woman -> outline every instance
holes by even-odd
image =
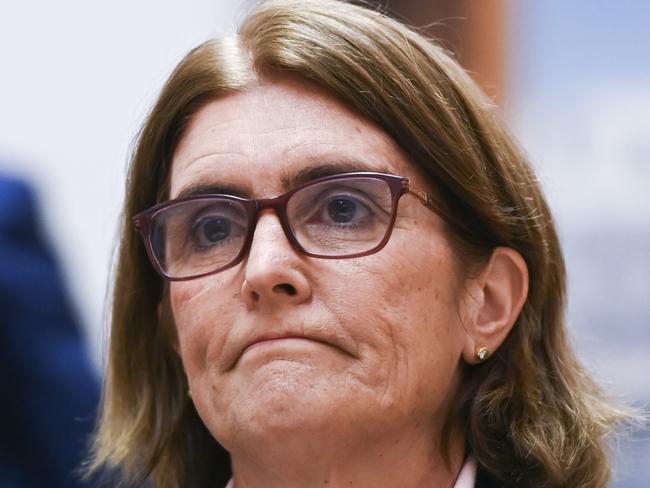
[[[131,166],[114,294],[109,364],[101,422],[95,443],[94,466],[120,467],[125,480],[153,479],[155,486],[388,486],[458,486],[604,487],[610,475],[605,437],[625,413],[608,404],[575,359],[564,327],[565,271],[551,215],[533,173],[480,90],[450,57],[410,29],[376,12],[333,0],[303,1],[279,0],[262,3],[243,23],[238,38],[209,41],[190,52],[172,74],[142,130]]]

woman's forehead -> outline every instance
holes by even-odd
[[[290,80],[259,85],[254,89],[212,101],[195,114],[176,150],[172,161],[170,197],[174,198],[187,193],[192,186],[216,184],[237,187],[248,196],[267,196],[271,193],[281,193],[307,173],[322,172],[324,176],[328,174],[353,171],[372,171],[393,173],[418,179],[417,170],[394,140],[374,123],[353,112],[335,98],[307,83]]]

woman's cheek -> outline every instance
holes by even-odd
[[[206,308],[207,289],[200,280],[184,283],[172,283],[170,290],[170,299],[179,342],[181,356],[188,374],[201,368],[206,355],[205,351],[210,339],[207,335],[210,329],[210,322],[217,316],[216,311]]]
[[[201,329],[222,317],[225,311],[223,305],[218,298],[223,296],[223,291],[215,287],[210,277],[187,282],[175,282],[170,285],[170,297],[173,314],[179,334],[184,334],[189,327],[193,331]]]

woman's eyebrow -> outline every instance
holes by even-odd
[[[188,186],[180,191],[173,199],[179,199],[191,196],[198,195],[215,194],[236,196],[244,198],[250,198],[251,192],[242,186],[234,184],[218,183],[200,183]]]
[[[361,172],[376,172],[393,174],[387,167],[372,167],[365,163],[355,160],[338,160],[340,161],[322,162],[302,169],[292,176],[286,176],[282,178],[283,187],[288,190],[319,178],[346,173]]]
[[[339,174],[357,172],[377,172],[393,174],[387,167],[372,167],[366,163],[355,160],[348,159],[329,162],[322,162],[302,169],[293,176],[282,176],[282,186],[286,191],[314,180],[320,178]],[[252,192],[247,188],[241,185],[216,182],[202,182],[188,186],[181,190],[173,199],[179,199],[191,196],[211,194],[219,194],[237,196],[243,198],[252,198]]]

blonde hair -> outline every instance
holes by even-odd
[[[173,348],[174,335],[164,284],[151,267],[131,221],[133,215],[167,197],[166,183],[172,154],[191,116],[207,101],[251,88],[260,79],[287,72],[314,82],[381,126],[408,154],[428,177],[438,199],[437,204],[457,241],[460,257],[471,263],[500,245],[515,249],[525,258],[530,274],[530,292],[520,316],[503,346],[486,363],[468,370],[457,412],[466,422],[467,447],[487,473],[504,486],[567,487],[606,487],[611,474],[606,438],[628,412],[609,403],[578,362],[568,340],[564,319],[566,277],[562,254],[550,212],[529,164],[501,123],[492,104],[449,54],[416,32],[376,11],[334,0],[270,0],[262,3],[244,20],[237,38],[207,41],[190,52],[172,73],[141,131],[130,167],[114,288],[109,358],[101,418],[95,440],[91,470],[107,467],[120,468],[122,480],[133,481],[151,477],[157,487],[210,486],[231,476],[228,455],[207,432],[187,395],[187,383],[180,358]]]

